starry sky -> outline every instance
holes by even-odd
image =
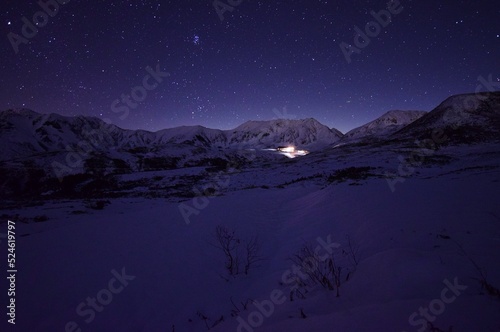
[[[344,132],[374,119],[389,110],[430,110],[450,95],[475,91],[482,78],[500,83],[500,5],[492,0],[396,1],[389,5],[386,1],[332,0],[217,0],[180,0],[174,1],[130,0],[66,0],[54,11],[55,0],[21,1],[7,0],[0,3],[0,22],[2,37],[0,48],[0,110],[24,107],[42,113],[96,116],[122,128],[156,130],[184,125],[201,125],[212,128],[231,129],[248,120],[297,119],[313,117],[324,124]],[[371,11],[380,14],[381,23],[366,25],[376,20]],[[390,19],[382,13],[389,7],[395,10]],[[492,89],[483,85],[480,90]]]

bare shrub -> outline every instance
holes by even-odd
[[[358,261],[357,253],[359,248],[348,235],[347,240],[347,246],[343,249],[338,249],[323,255],[321,255],[310,246],[306,244],[295,254],[291,257],[291,261],[300,267],[300,272],[293,275],[295,282],[290,294],[290,300],[293,301],[294,295],[298,297],[304,298],[308,290],[306,286],[320,285],[327,290],[336,291],[336,296],[340,297],[340,288],[343,282],[347,281],[350,277],[351,273],[355,271]]]
[[[215,231],[215,236],[217,243],[215,246],[221,250],[225,257],[225,268],[230,276],[235,276],[242,273],[248,274],[251,268],[255,267],[258,262],[262,259],[260,255],[260,243],[257,236],[254,236],[247,240],[241,240],[236,234],[234,230],[230,230],[226,226],[218,225]]]

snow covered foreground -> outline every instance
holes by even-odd
[[[490,285],[500,288],[500,208],[498,203],[500,172],[494,167],[476,167],[457,160],[453,170],[440,167],[420,169],[424,174],[418,177],[408,177],[391,192],[385,178],[373,178],[358,182],[347,181],[326,186],[310,181],[303,181],[281,188],[236,190],[208,199],[208,205],[200,200],[199,214],[191,216],[187,225],[179,210],[179,203],[163,199],[117,198],[102,210],[86,210],[81,201],[62,201],[5,212],[29,217],[45,214],[50,220],[38,223],[17,223],[17,310],[15,328],[2,319],[0,331],[205,331],[223,317],[212,331],[424,331],[423,314],[428,315],[436,331],[485,331],[500,331],[500,300],[486,293],[475,278],[481,277],[469,258],[483,270]],[[347,250],[347,235],[360,247],[357,256],[359,262],[349,279],[340,286],[340,296],[319,286],[308,288],[304,299],[289,299],[290,286],[282,282],[284,274],[295,266],[289,259],[306,243],[316,246],[331,242],[330,250]],[[233,229],[244,238],[257,234],[262,244],[263,261],[247,275],[228,277],[224,267],[224,257],[214,245],[215,227],[221,224]],[[259,177],[259,171],[251,175],[240,173],[230,178],[231,183]],[[235,305],[240,308],[239,318],[230,316]],[[249,299],[253,301],[244,311],[241,304]],[[6,280],[2,278],[2,294],[7,288]],[[98,297],[94,307],[88,301]],[[323,245],[318,253],[322,254],[327,250]],[[5,254],[5,243],[0,243]]]

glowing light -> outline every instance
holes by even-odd
[[[281,152],[289,153],[293,153],[295,152],[295,148],[293,147],[288,147],[280,149]]]
[[[294,147],[293,146],[289,146],[287,147],[278,147],[276,150],[287,157],[292,159],[297,157],[300,156],[304,156],[310,153],[306,150],[298,150]]]

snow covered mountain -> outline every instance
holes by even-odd
[[[376,120],[349,132],[344,139],[339,131],[326,127],[314,119],[292,120],[249,121],[232,130],[211,129],[200,126],[188,126],[166,129],[155,132],[140,130],[126,130],[92,117],[66,117],[55,114],[40,114],[26,109],[8,110],[0,113],[0,148],[2,152],[0,159],[0,184],[5,183],[5,195],[20,193],[39,184],[38,180],[61,179],[69,175],[82,174],[95,176],[100,174],[109,175],[199,167],[217,169],[224,169],[233,165],[248,167],[252,165],[269,165],[284,158],[280,153],[265,150],[290,145],[322,154],[330,153],[328,147],[347,145],[343,158],[350,158],[356,145],[362,140],[366,146],[365,153],[374,150],[370,143],[386,147],[401,143],[412,147],[416,139],[431,139],[435,130],[445,131],[446,144],[466,144],[478,142],[492,142],[500,140],[500,92],[490,93],[461,95],[450,97],[429,113],[413,111],[391,111]],[[47,188],[55,188],[50,183]]]
[[[236,143],[239,144],[244,143],[257,148],[262,148],[280,145],[294,145],[298,147],[303,147],[311,150],[321,148],[340,140],[342,134],[337,130],[328,128],[312,118],[301,120],[282,119],[267,121],[249,121],[239,126],[233,130],[228,135],[230,144]]]
[[[283,146],[293,145],[298,148],[312,151],[324,148],[339,140],[342,134],[323,125],[313,119],[297,120],[280,120],[248,122],[233,130],[223,130],[211,129],[200,126],[185,126],[152,132],[141,130],[126,130],[92,117],[66,117],[55,114],[39,114],[30,110],[20,109],[0,112],[0,186],[2,190],[0,197],[17,196],[35,196],[43,192],[52,192],[61,186],[53,180],[69,182],[72,192],[76,187],[85,187],[90,177],[99,182],[103,176],[111,178],[117,174],[135,173],[198,167],[203,169],[218,170],[234,167],[247,167],[254,163],[272,162],[287,159],[279,152],[270,150]],[[101,183],[97,186],[93,181],[90,187],[95,188],[101,185],[107,188],[113,187],[111,183]]]
[[[142,130],[126,130],[92,117],[66,117],[55,114],[41,114],[25,109],[19,110],[8,110],[0,113],[0,147],[3,151],[1,159],[7,160],[19,157],[26,157],[34,154],[64,151],[69,147],[74,148],[91,142],[103,151],[122,149],[144,148],[154,151],[164,150],[174,145],[186,145],[191,147],[214,148],[275,148],[281,145],[294,145],[301,148],[316,149],[327,146],[341,139],[341,133],[330,129],[313,119],[291,120],[250,121],[232,130],[223,130],[211,129],[200,126],[188,126],[166,129],[156,132],[150,132]]]
[[[65,150],[67,146],[75,146],[82,141],[100,141],[100,146],[104,149],[108,149],[116,144],[116,138],[112,138],[114,134],[119,128],[115,126],[107,124],[100,120],[95,118],[79,116],[77,117],[66,117],[55,114],[41,114],[25,109],[19,109],[15,110],[8,110],[0,113],[0,147],[3,151],[1,158],[3,160],[22,157],[27,157],[35,154],[53,152]],[[102,135],[105,133],[109,133],[109,135]]]
[[[344,140],[348,140],[372,137],[380,137],[387,136],[395,132],[425,115],[428,112],[422,111],[404,111],[392,110],[394,111],[389,111],[378,118],[360,127],[353,129],[345,134]]]
[[[126,130],[92,117],[66,117],[55,114],[40,114],[26,109],[8,110],[0,113],[0,146],[2,153],[0,159],[4,161],[50,153],[54,154],[88,148],[91,144],[93,149],[102,152],[139,150],[159,156],[186,155],[198,155],[208,153],[235,150],[275,148],[279,146],[291,145],[311,151],[318,151],[339,141],[347,143],[368,138],[387,139],[407,139],[411,137],[428,137],[432,131],[438,128],[445,129],[453,140],[459,142],[471,142],[498,138],[500,129],[500,91],[491,93],[467,94],[450,97],[429,113],[421,111],[390,111],[373,121],[350,131],[345,136],[337,130],[328,128],[314,119],[290,120],[281,119],[268,121],[249,121],[232,130],[211,129],[200,126],[186,126],[161,130],[157,132],[150,132],[142,130]]]
[[[424,138],[429,138],[433,131],[440,130],[445,131],[448,142],[461,143],[470,143],[484,141],[496,140],[500,139],[500,92],[489,92],[487,93],[466,94],[456,95],[448,98],[433,110],[392,135],[393,138],[405,139],[409,137]]]

